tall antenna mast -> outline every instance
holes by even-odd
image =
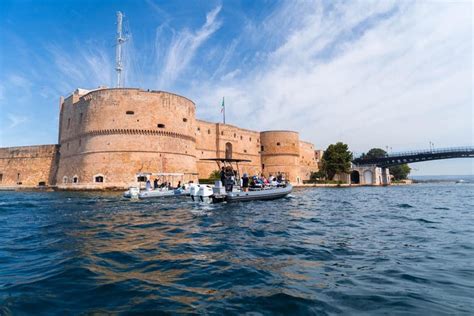
[[[117,73],[117,85],[116,87],[118,88],[122,87],[122,72],[123,68],[122,61],[122,43],[126,41],[125,40],[122,36],[122,23],[123,15],[119,10],[117,13],[117,35],[116,42],[117,40],[116,51],[116,65],[115,69]]]

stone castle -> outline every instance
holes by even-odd
[[[313,144],[299,140],[298,132],[278,130],[258,132],[227,124],[206,122],[195,118],[196,106],[192,101],[182,96],[162,91],[148,91],[132,88],[101,88],[91,91],[78,89],[68,97],[60,99],[59,133],[58,144],[52,145],[0,148],[0,186],[20,186],[24,187],[53,186],[64,189],[125,188],[138,183],[141,172],[183,173],[182,181],[195,181],[199,178],[208,178],[213,171],[218,169],[216,162],[201,160],[207,158],[222,158],[247,159],[252,161],[239,165],[241,173],[270,175],[280,172],[296,185],[309,178],[311,172],[317,170],[321,151],[316,151]]]

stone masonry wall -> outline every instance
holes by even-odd
[[[39,146],[30,146],[20,147],[0,148],[0,187],[20,186],[21,187],[35,187],[39,185],[55,185],[58,149],[58,145],[41,145]]]
[[[195,152],[196,148],[195,129],[195,106],[193,102],[183,97],[170,93],[155,91],[145,91],[137,89],[101,89],[80,96],[75,103],[66,103],[67,99],[61,108],[60,133],[60,149],[61,157],[58,173],[58,187],[126,187],[136,182],[138,173],[148,172],[185,173],[182,181],[195,180],[197,173]],[[102,177],[103,182],[96,182],[98,176]]]
[[[299,140],[299,136],[297,132],[289,131],[265,131],[260,133],[261,137],[261,150],[262,168],[264,174],[267,178],[270,174],[275,175],[279,172],[285,174],[286,179],[296,184],[299,177],[300,177],[299,162],[299,151],[300,147]]]
[[[236,159],[247,159],[252,161],[239,164],[240,173],[274,175],[281,171],[292,183],[300,183],[318,169],[316,153],[312,144],[300,141],[298,133],[291,131],[252,131],[228,124],[206,122],[195,118],[195,104],[189,99],[172,93],[126,88],[109,89],[100,88],[92,91],[78,89],[70,96],[60,100],[58,145],[4,148],[0,150],[0,186],[14,186],[21,182],[23,186],[35,186],[42,182],[63,188],[76,189],[92,189],[112,187],[124,188],[137,184],[137,175],[141,173],[185,173],[184,177],[178,180],[185,181],[208,178],[212,171],[219,169],[216,162],[200,160],[207,158],[223,158],[227,156]]]

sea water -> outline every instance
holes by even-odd
[[[188,198],[173,198],[162,200],[129,201],[122,199],[119,193],[29,192],[0,192],[0,315],[45,314],[50,315],[108,313],[153,313],[160,312],[202,314],[341,314],[408,314],[427,315],[474,314],[474,184],[430,183],[404,186],[376,187],[295,189],[289,197],[277,200],[229,204],[205,205],[194,204]]]

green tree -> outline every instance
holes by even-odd
[[[346,173],[350,172],[351,163],[352,159],[352,153],[348,150],[348,145],[341,142],[337,142],[339,143],[329,145],[323,155],[322,160],[322,169],[331,181],[337,173]]]
[[[407,179],[408,176],[411,170],[411,169],[407,164],[403,164],[401,165],[397,165],[389,168],[390,174],[393,175],[394,179],[397,180],[402,180]],[[370,159],[383,157],[387,155],[386,151],[380,148],[372,148],[363,156],[366,158]]]
[[[387,153],[386,151],[380,148],[371,148],[364,156],[364,158],[369,159],[373,159],[378,158],[385,157]]]
[[[214,172],[213,170],[209,176],[209,179],[212,180],[216,180],[220,179],[220,171],[218,170],[214,170]]]
[[[322,170],[320,170],[316,172],[311,172],[310,179],[311,180],[318,180],[325,179],[326,177],[326,173]]]
[[[411,172],[411,168],[406,164],[401,164],[403,165],[397,165],[389,168],[390,174],[393,175],[394,179],[397,180],[402,180],[407,179],[410,172]]]

